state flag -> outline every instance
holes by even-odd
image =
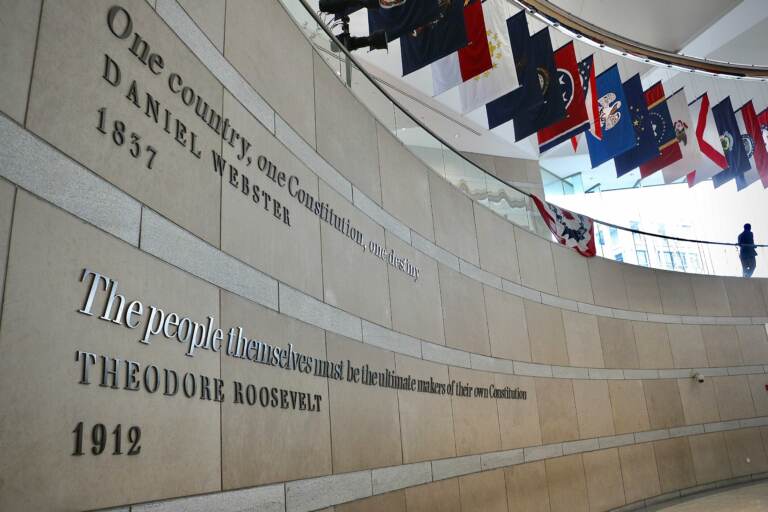
[[[514,58],[517,79],[520,87],[487,103],[486,110],[490,129],[509,121],[524,111],[541,105],[544,101],[538,70],[539,64],[536,59],[536,50],[533,39],[529,34],[528,25],[525,11],[521,11],[507,20],[507,26]],[[536,41],[543,46],[543,40],[540,36]]]
[[[695,136],[702,157],[694,172],[689,174],[687,178],[689,187],[711,178],[728,166],[722,147],[712,113],[707,93],[705,93],[688,105],[692,120],[695,124]]]
[[[617,177],[621,177],[646,162],[658,156],[659,154],[642,86],[640,75],[636,74],[622,85],[631,117],[636,142],[633,148],[619,155],[614,158]]]
[[[682,154],[676,139],[672,120],[665,99],[665,92],[661,82],[657,82],[645,92],[645,96],[649,111],[649,115],[659,152],[659,156],[645,163],[640,166],[641,178],[645,178],[681,159]]]
[[[683,88],[680,89],[666,99],[672,121],[676,139],[682,158],[662,169],[664,183],[669,184],[685,177],[696,170],[705,163],[704,156],[700,150],[693,131],[693,123]]]
[[[492,63],[491,68],[463,82],[459,86],[461,113],[465,114],[481,107],[489,102],[518,88],[519,83],[515,66],[515,57],[510,40],[507,22],[504,18],[505,4],[504,0],[486,0],[482,5],[488,45]],[[525,29],[527,34],[527,24]]]
[[[492,68],[493,64],[483,10],[483,3],[479,0],[471,0],[463,9],[464,26],[467,39],[467,45],[433,63],[431,67],[433,84],[433,96],[438,95]]]
[[[548,227],[560,244],[573,249],[583,256],[592,257],[596,255],[596,249],[594,233],[594,222],[592,218],[561,208],[556,205],[542,200],[535,195],[530,195]]]
[[[565,118],[567,114],[566,106],[567,102],[562,90],[561,82],[557,79],[559,73],[555,63],[550,36],[549,29],[545,28],[532,36],[532,44],[534,51],[534,60],[536,64],[536,72],[538,76],[537,85],[540,89],[540,94],[544,101],[538,106],[523,109],[513,120],[515,136],[515,142],[519,141]]]
[[[763,188],[768,188],[768,123],[762,122],[756,112],[751,100],[740,108],[742,115],[745,129],[742,133],[749,135],[753,141],[754,153],[753,157],[754,163],[752,167],[758,174],[762,182]]]
[[[380,0],[380,5],[385,8],[368,10],[368,16],[369,34],[383,29],[386,34],[388,41],[393,41],[413,30],[436,20],[447,12],[451,4],[438,0],[414,0],[403,2],[393,2],[389,0]]]
[[[540,154],[552,148],[584,131],[589,129],[589,119],[584,98],[584,89],[582,85],[573,42],[569,42],[554,52],[554,58],[557,69],[557,80],[561,89],[562,101],[565,105],[566,115],[562,120],[540,130],[537,135]]]
[[[592,168],[596,167],[634,147],[636,140],[630,113],[624,94],[618,68],[615,64],[596,77],[596,88],[599,99],[599,120],[602,133],[602,139],[598,139],[588,131],[586,136]]]
[[[416,28],[400,37],[402,69],[405,76],[465,47],[468,42],[464,18],[464,0],[450,0],[448,8],[436,19]]]
[[[596,75],[594,63],[594,56],[590,55],[584,59],[579,63],[579,72],[584,93],[584,99],[590,125],[589,132],[598,140],[602,138],[602,128],[599,119],[599,112],[600,112],[597,93],[596,79]],[[574,151],[578,145],[574,144]]]
[[[748,160],[751,168],[740,177],[736,176],[737,191],[740,191],[759,180],[761,176],[758,170],[756,161],[758,142],[754,137],[747,126],[747,120],[752,116],[756,117],[751,100],[735,112],[741,140]],[[762,135],[758,130],[758,135],[760,138],[760,144],[762,144]]]
[[[741,141],[741,136],[731,102],[730,97],[727,97],[712,108],[714,120],[720,135],[720,139],[728,164],[728,168],[713,176],[713,185],[717,188],[750,170],[751,167],[743,144]]]

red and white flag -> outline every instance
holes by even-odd
[[[703,156],[695,171],[687,176],[689,188],[712,177],[728,167],[727,161],[722,148],[718,131],[714,121],[707,92],[688,105],[695,128],[695,136],[700,151]]]
[[[542,200],[534,195],[530,195],[547,225],[560,244],[573,249],[583,256],[592,257],[596,255],[596,250],[594,232],[594,221],[589,217],[569,211]]]
[[[578,63],[579,78],[582,85],[583,96],[582,97],[589,122],[589,132],[598,140],[602,140],[602,128],[599,117],[600,108],[598,101],[594,60],[594,56],[590,55]],[[571,143],[575,153],[578,147],[578,135],[571,137]]]
[[[482,2],[478,0],[474,1],[464,0],[465,4],[463,11],[467,40],[467,46],[435,62],[431,66],[433,85],[433,96],[436,96],[492,68],[493,64],[484,17]]]
[[[761,121],[756,112],[751,100],[740,108],[741,118],[737,115],[737,120],[742,131],[742,136],[748,136],[750,140],[745,140],[745,148],[750,159],[752,170],[756,172],[761,181],[764,188],[768,188],[768,139],[768,118]],[[760,114],[765,114],[766,110]]]

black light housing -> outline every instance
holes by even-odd
[[[340,43],[350,52],[363,48],[368,48],[371,50],[383,49],[384,50],[388,49],[388,44],[386,34],[382,29],[374,32],[368,36],[360,37],[351,36],[348,32],[343,32],[337,35],[336,36]]]

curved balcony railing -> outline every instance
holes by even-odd
[[[280,0],[318,52],[341,80],[377,119],[429,167],[471,197],[516,225],[551,240],[551,234],[534,205],[529,193],[502,180],[475,164],[412,115],[396,101],[372,75],[367,72],[349,52],[338,44],[331,31],[306,0]],[[599,256],[632,264],[675,271],[716,275],[742,275],[737,246],[733,243],[691,240],[644,232],[596,220],[595,228]],[[758,246],[758,261],[768,261],[768,246]],[[758,267],[754,276],[768,276],[768,268]]]

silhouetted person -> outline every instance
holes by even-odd
[[[756,263],[756,257],[757,253],[755,247],[754,236],[751,230],[751,224],[748,223],[744,225],[744,230],[738,237],[738,243],[740,250],[740,257],[743,269],[743,277],[747,278],[751,277],[755,269]]]

